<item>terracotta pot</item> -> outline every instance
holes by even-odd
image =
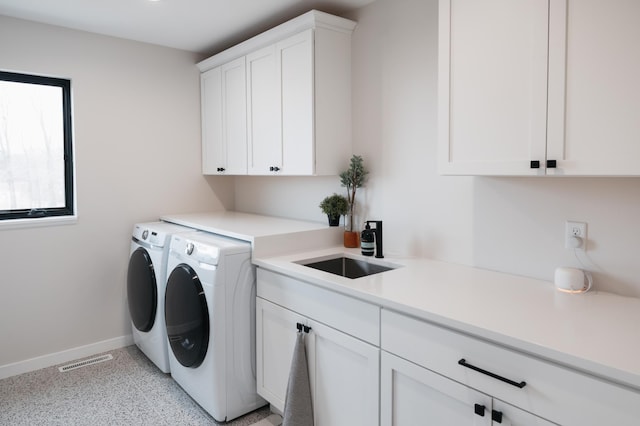
[[[344,247],[349,248],[355,248],[359,247],[360,242],[359,239],[359,233],[354,231],[344,231]]]

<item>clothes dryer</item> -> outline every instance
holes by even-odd
[[[172,235],[179,232],[194,232],[194,229],[164,222],[137,223],[133,229],[127,277],[127,294],[128,304],[132,325],[132,331],[134,342],[147,357],[164,373],[170,373],[170,368],[168,354],[168,343],[164,318],[164,301],[166,281],[166,271],[170,240]]]
[[[170,348],[169,358],[172,377],[187,393],[217,421],[228,421],[267,404],[256,392],[255,358],[255,268],[251,263],[251,245],[247,242],[202,232],[198,233],[173,235],[170,246],[165,303],[165,319]]]

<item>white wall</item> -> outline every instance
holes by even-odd
[[[199,59],[190,53],[0,17],[0,68],[73,78],[79,219],[76,225],[0,231],[0,366],[129,334],[125,286],[130,234],[133,223],[152,220],[165,213],[228,209],[319,221],[325,220],[317,205],[325,195],[342,191],[337,177],[307,178],[281,177],[203,178],[200,173],[199,100],[198,71],[193,65]],[[353,38],[354,152],[362,154],[372,173],[368,186],[358,193],[362,218],[385,220],[385,253],[429,257],[550,280],[556,265],[579,266],[571,251],[563,248],[564,221],[568,219],[589,223],[589,250],[582,262],[595,271],[597,288],[640,297],[640,266],[636,246],[640,238],[640,178],[497,178],[441,177],[436,173],[437,0],[379,0],[349,16],[359,22]],[[145,161],[155,166],[142,173],[135,167]]]
[[[0,230],[0,366],[131,334],[126,299],[126,273],[131,231],[134,222],[156,220],[160,214],[223,209],[223,203],[233,204],[232,180],[206,180],[200,173],[199,74],[194,64],[198,58],[190,53],[23,21],[0,16],[0,65],[1,69],[72,78],[79,220],[77,224],[26,229]]]
[[[385,254],[426,256],[458,263],[550,280],[557,265],[580,266],[572,251],[564,248],[564,224],[567,219],[588,222],[589,250],[580,260],[595,273],[596,288],[640,297],[640,256],[636,247],[640,241],[640,178],[503,178],[441,177],[436,170],[437,0],[378,0],[346,17],[359,21],[353,39],[353,75],[354,152],[363,155],[371,171],[371,179],[366,189],[358,194],[364,218],[384,220]],[[323,196],[341,190],[337,178],[246,178],[236,179],[236,209],[311,220],[324,220],[317,206]]]

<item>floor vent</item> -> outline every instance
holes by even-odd
[[[60,372],[65,372],[76,369],[99,363],[113,359],[113,357],[110,353],[106,355],[102,355],[97,357],[91,358],[85,360],[72,363],[58,368]]]

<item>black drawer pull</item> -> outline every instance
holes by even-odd
[[[537,160],[532,160],[530,163],[530,168],[535,169],[540,168],[540,162]]]
[[[501,411],[493,410],[492,411],[492,420],[497,423],[501,424],[502,422],[503,414]]]
[[[488,371],[467,363],[465,359],[461,359],[457,362],[460,365],[491,377],[512,385],[521,389],[527,385],[525,381],[518,382],[505,378],[494,373]]]
[[[547,160],[546,167],[549,168],[555,168],[557,167],[557,163],[556,160]]]

